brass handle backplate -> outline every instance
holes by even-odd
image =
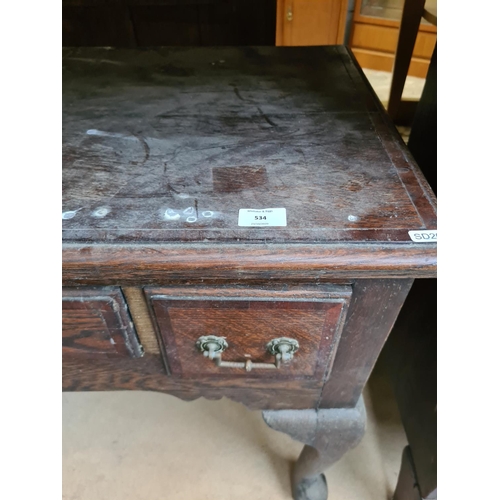
[[[202,354],[212,360],[219,367],[243,368],[248,372],[255,368],[262,369],[276,369],[280,368],[282,362],[287,362],[292,360],[295,353],[299,348],[299,343],[294,339],[284,337],[272,339],[266,346],[266,350],[275,357],[275,363],[253,363],[250,359],[240,362],[222,361],[222,353],[228,348],[228,344],[225,338],[212,335],[199,337],[195,345]]]

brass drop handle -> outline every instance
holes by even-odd
[[[264,369],[275,369],[280,368],[282,362],[287,362],[292,360],[295,352],[299,349],[299,343],[294,339],[284,337],[272,339],[266,346],[266,351],[275,356],[275,363],[254,363],[250,359],[240,362],[222,361],[222,353],[228,348],[228,344],[224,337],[220,337],[213,335],[199,337],[195,345],[202,354],[212,360],[218,367],[243,368],[248,372],[255,368]]]

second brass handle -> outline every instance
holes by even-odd
[[[294,339],[284,337],[272,339],[266,346],[266,351],[275,356],[275,363],[257,363],[247,360],[241,362],[225,361],[222,360],[222,353],[228,348],[228,344],[224,337],[210,335],[201,337],[196,341],[196,346],[203,354],[206,357],[213,360],[218,367],[239,368],[243,368],[248,372],[254,369],[276,369],[280,368],[282,362],[291,361],[295,352],[300,348],[298,342]]]

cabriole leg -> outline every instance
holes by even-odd
[[[266,423],[273,429],[287,434],[295,440],[306,443],[293,469],[292,476],[292,490],[294,500],[326,500],[328,495],[326,480],[323,472],[337,461],[350,449],[356,446],[364,435],[366,424],[366,414],[363,400],[361,396],[354,408],[325,409],[313,410],[269,410],[263,411],[263,417]]]

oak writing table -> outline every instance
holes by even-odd
[[[267,424],[306,444],[292,474],[294,499],[325,499],[328,493],[322,472],[361,440],[366,422],[361,392],[414,279],[436,277],[436,244],[429,239],[412,241],[408,231],[422,231],[427,239],[436,227],[435,197],[346,47],[317,47],[112,49],[106,48],[63,49],[63,389],[68,391],[151,390],[172,394],[184,399],[227,397],[263,412]]]

